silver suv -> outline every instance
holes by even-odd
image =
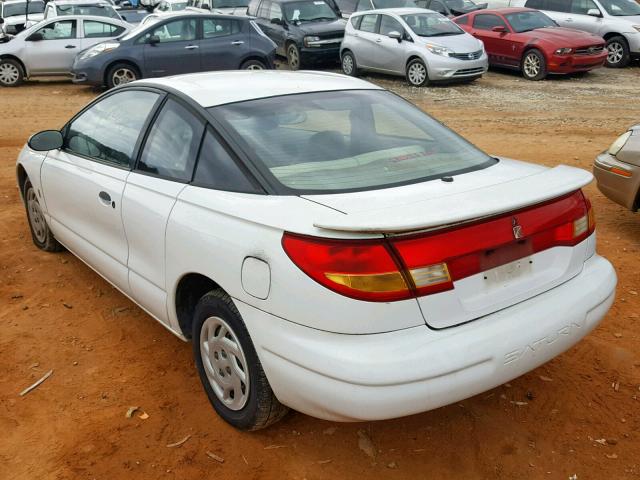
[[[511,6],[523,6],[540,10],[544,12],[562,27],[578,29],[602,36],[607,41],[608,55],[606,66],[620,68],[628,65],[632,57],[640,57],[640,5],[634,0],[515,0],[511,2]]]

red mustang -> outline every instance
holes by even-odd
[[[607,58],[604,38],[581,31],[560,27],[550,18],[540,11],[524,8],[503,8],[499,9],[477,11],[456,18],[453,20],[465,30],[483,41],[491,65],[519,69],[525,78],[531,80],[540,80],[545,78],[548,73],[563,74],[588,71],[602,66]]]

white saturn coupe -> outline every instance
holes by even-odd
[[[220,416],[239,429],[261,429],[282,417],[289,407],[319,418],[340,421],[376,420],[414,414],[464,399],[510,380],[546,362],[575,344],[600,322],[613,302],[617,277],[610,263],[598,255],[592,206],[581,190],[592,178],[589,172],[565,166],[550,168],[487,155],[403,99],[366,81],[329,73],[265,72],[203,73],[134,82],[105,93],[69,120],[62,130],[48,130],[32,136],[17,160],[17,175],[35,245],[46,251],[70,250],[178,337],[192,340],[196,366],[209,399]]]

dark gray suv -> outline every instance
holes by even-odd
[[[254,69],[274,69],[275,45],[251,19],[245,17],[191,13],[177,13],[172,15],[162,16],[154,22],[143,25],[116,39],[98,44],[79,53],[72,67],[73,82],[94,85],[105,85],[110,88],[142,78],[154,77],[217,70]]]

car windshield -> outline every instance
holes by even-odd
[[[25,15],[26,13],[27,6],[26,2],[23,3],[5,4],[2,10],[2,17],[5,18],[16,16]],[[31,14],[38,14],[44,12],[44,2],[29,2],[28,13]]]
[[[57,14],[61,16],[74,15],[86,15],[99,16],[113,18],[120,18],[112,6],[108,5],[57,5]]]
[[[374,0],[374,6],[376,9],[393,8],[415,8],[417,4],[414,0]]]
[[[524,11],[515,13],[505,14],[505,17],[511,26],[515,33],[520,33],[542,28],[556,27],[557,25],[552,19],[543,13],[538,11]]]
[[[231,8],[244,7],[248,7],[249,0],[213,0],[213,8]]]
[[[187,3],[185,2],[173,2],[175,3],[171,3],[171,10],[174,11],[179,11],[183,10],[187,7]]]
[[[283,4],[284,13],[286,20],[293,23],[310,22],[336,19],[337,15],[333,9],[323,0],[312,0],[310,1],[289,2]]]
[[[609,15],[614,16],[631,16],[640,15],[640,5],[634,0],[600,0],[602,7],[606,10]]]
[[[444,0],[445,4],[451,9],[458,11],[462,11],[471,10],[477,9],[478,7],[475,3],[469,0]]]
[[[432,37],[458,35],[464,34],[463,30],[447,18],[437,13],[420,13],[403,15],[401,17],[407,24],[415,34],[421,37]]]
[[[353,90],[286,95],[241,102],[209,108],[211,112],[232,133],[246,151],[254,153],[257,166],[287,192],[336,192],[375,189],[417,182],[459,174],[488,167],[497,162],[444,126],[398,96],[383,90]]]

